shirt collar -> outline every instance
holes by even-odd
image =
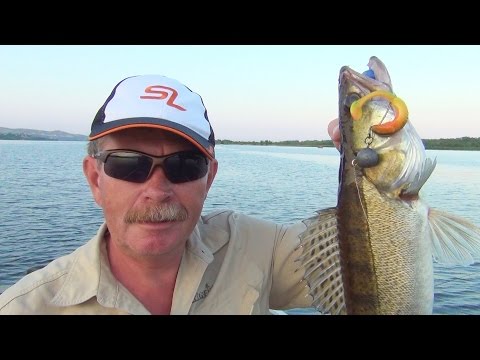
[[[104,236],[107,229],[105,222],[101,226],[96,235],[87,243],[76,250],[72,266],[63,285],[52,300],[53,304],[59,306],[71,306],[80,304],[87,301],[93,297],[97,298],[98,303],[105,307],[121,309],[129,313],[144,314],[149,313],[139,301],[125,288],[116,279],[111,272],[106,253],[106,244],[104,240]]]

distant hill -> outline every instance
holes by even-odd
[[[60,141],[87,141],[88,137],[84,135],[67,133],[67,132],[57,130],[53,131],[38,130],[30,129],[15,129],[0,127],[0,140],[37,140]]]

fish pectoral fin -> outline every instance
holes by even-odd
[[[317,212],[319,214],[309,219],[303,220],[307,227],[305,231],[300,235],[300,246],[303,248],[302,253],[298,259],[305,271],[304,277],[310,289],[310,294],[313,298],[312,305],[319,311],[323,313],[336,314],[346,313],[341,270],[337,227],[336,208],[328,208]]]
[[[449,265],[470,265],[480,260],[480,228],[468,221],[460,217],[435,209],[429,209],[429,222],[431,233],[433,259],[437,262]]]
[[[411,182],[410,182],[408,187],[406,187],[402,193],[406,195],[417,195],[423,186],[431,175],[436,166],[436,159],[432,160],[427,157],[421,166],[420,170],[416,172],[416,174]],[[413,169],[417,169],[414,166]]]

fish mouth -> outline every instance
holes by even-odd
[[[385,91],[393,93],[393,87],[389,73],[384,63],[376,56],[371,56],[367,64],[368,70],[362,73],[356,71],[348,66],[344,66],[340,69],[339,84],[341,88],[345,88],[348,93],[356,92],[361,97],[366,95],[374,91]]]
[[[375,92],[380,91],[388,93],[393,95],[391,80],[385,65],[377,58],[372,56],[367,65],[369,70],[361,73],[353,69],[348,65],[342,66],[339,72],[339,124],[341,136],[340,148],[340,152],[345,161],[345,166],[350,167],[351,163],[357,156],[359,151],[366,148],[370,148],[374,149],[382,145],[387,139],[387,137],[376,136],[372,131],[373,126],[392,120],[395,114],[390,105],[388,100],[376,97],[372,99],[364,109],[367,114],[363,120],[357,119],[351,111],[353,104]]]
[[[375,79],[371,78],[363,73],[358,72],[354,70],[348,66],[343,66],[340,70],[339,78],[339,82],[340,88],[346,89],[349,93],[356,92],[361,97],[378,90],[384,91],[393,92],[391,83],[390,79],[383,79],[387,82],[382,81],[382,76],[377,69],[377,74],[374,69],[370,69],[374,72]]]
[[[361,74],[347,66],[343,66],[340,70],[339,81],[340,91],[340,98],[343,102],[343,106],[349,109],[353,120],[359,120],[363,112],[362,108],[366,103],[378,99],[375,101],[387,101],[388,103],[383,116],[378,124],[371,124],[370,130],[378,135],[392,135],[402,129],[408,121],[408,109],[404,102],[393,93],[391,79],[387,69],[383,62],[375,56],[371,56],[367,65],[369,69]],[[388,109],[394,109],[394,118],[390,121],[383,123],[388,112]],[[374,120],[374,116],[383,105],[376,106],[374,105],[370,108],[373,113],[370,117]]]

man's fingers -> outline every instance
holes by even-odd
[[[340,148],[340,143],[341,139],[340,135],[338,119],[333,119],[328,125],[327,129],[328,133],[332,140],[335,146],[339,151]]]

